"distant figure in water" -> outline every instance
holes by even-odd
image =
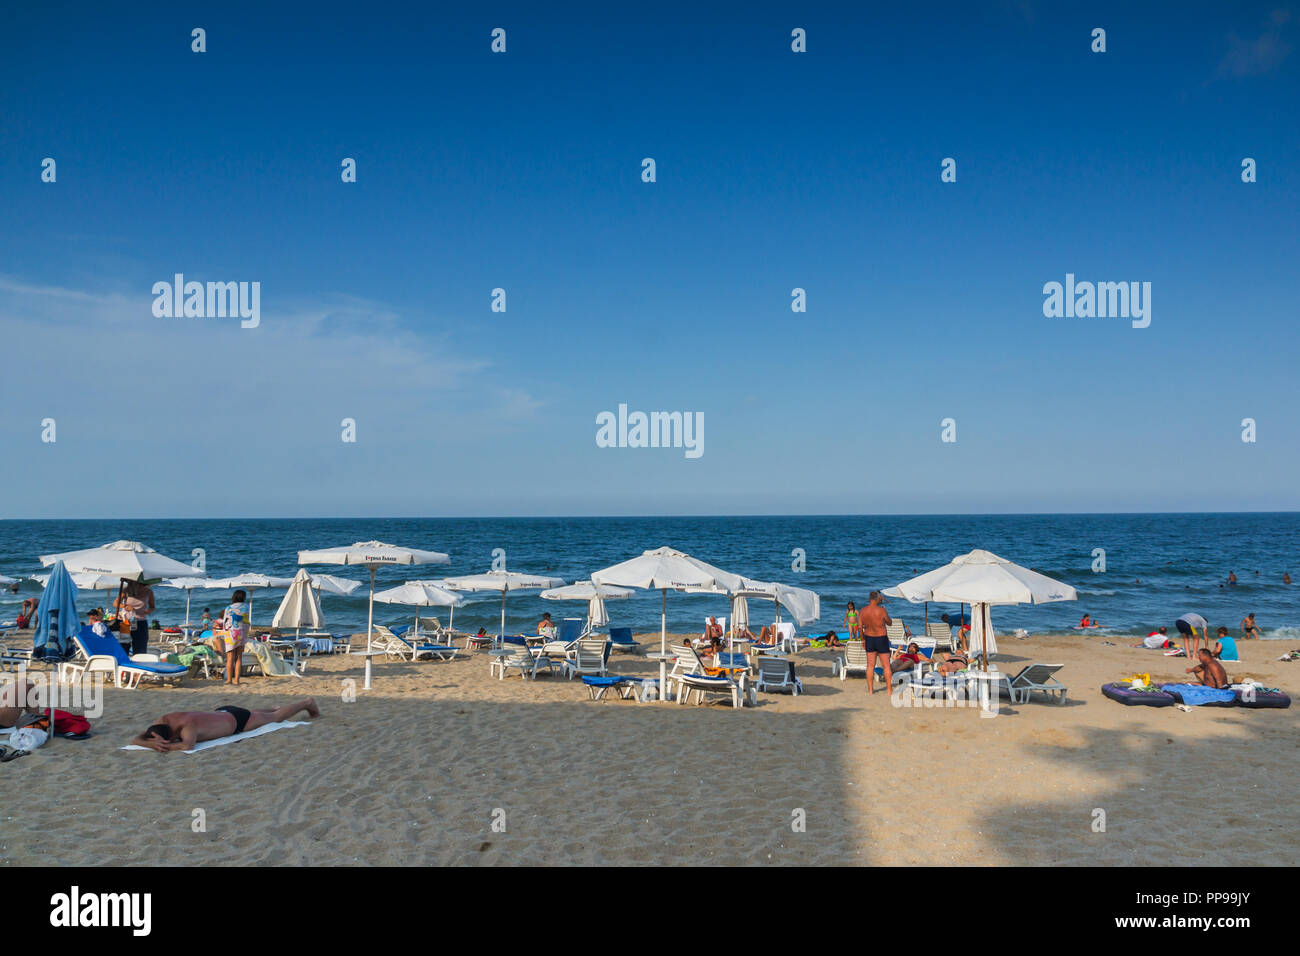
[[[1283,583],[1288,585],[1292,583],[1291,577],[1288,572],[1284,572]]]
[[[1258,639],[1261,635],[1260,629],[1256,623],[1255,618],[1255,612],[1251,612],[1241,621],[1241,630],[1243,639]]]
[[[1085,613],[1082,618],[1079,625],[1080,628],[1100,627],[1099,624],[1091,619],[1089,614]]]
[[[1228,585],[1235,585],[1239,582],[1234,572],[1230,571],[1227,581]]]

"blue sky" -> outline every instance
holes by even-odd
[[[1300,205],[1300,6],[1292,5],[1018,3],[855,6],[656,4],[639,9],[368,5],[138,4],[125,11],[56,3],[8,9],[0,46],[0,319],[7,344],[0,432],[8,458],[5,517],[1290,510],[1300,507],[1295,371]],[[155,318],[151,286],[181,271],[191,280],[261,282],[261,326],[214,318]],[[1152,282],[1152,321],[1044,318],[1042,286],[1070,272],[1082,280]],[[703,412],[706,450],[597,448],[595,417],[618,408]],[[207,53],[190,52],[191,28],[207,29]],[[790,52],[792,28],[807,29],[808,53]],[[957,159],[957,183],[940,183],[942,158]],[[507,30],[507,53],[489,52],[492,28]],[[1242,158],[1258,161],[1258,183],[1241,183]],[[340,182],[342,158],[357,159],[358,182]],[[790,312],[792,288],[807,289],[808,312]],[[1107,53],[1090,52],[1092,28],[1107,29]],[[641,183],[642,158],[656,159],[657,183]],[[508,311],[489,311],[494,287],[506,288]],[[57,183],[39,180],[45,156],[57,160]],[[943,418],[957,420],[957,442],[939,441]],[[342,418],[357,420],[357,442],[340,441]],[[1240,441],[1245,417],[1258,421],[1258,442]],[[40,441],[44,418],[56,420],[57,442]]]

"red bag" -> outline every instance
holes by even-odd
[[[78,737],[89,734],[91,726],[85,717],[60,710],[54,709],[54,735],[69,737]],[[47,713],[28,725],[37,728],[48,731],[49,727],[49,717]]]

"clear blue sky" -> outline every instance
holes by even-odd
[[[0,433],[6,453],[1,514],[6,517],[1245,510],[1300,509],[1296,371],[1300,234],[1300,6],[1291,4],[971,3],[884,6],[655,4],[639,6],[309,4],[10,4],[0,34],[0,310],[6,347]],[[151,285],[179,271],[191,280],[261,282],[261,327],[244,331],[232,319],[154,318]],[[1044,318],[1042,286],[1070,272],[1082,280],[1152,282],[1152,321]],[[703,412],[706,451],[597,448],[595,416],[618,407]],[[807,289],[808,313],[790,312],[791,288]],[[342,158],[357,158],[358,183],[340,182]],[[958,182],[940,183],[942,158],[958,160]],[[492,28],[507,29],[507,53],[489,52]],[[957,419],[957,443],[939,442],[942,418]],[[1241,183],[1242,157],[1258,161],[1258,183]],[[191,28],[207,29],[207,53],[190,52]],[[790,52],[792,28],[807,29],[808,53]],[[507,313],[489,311],[492,288],[507,289]],[[1107,29],[1107,53],[1090,52],[1092,28]],[[1259,422],[1255,445],[1239,440],[1244,417]],[[640,182],[642,158],[657,160],[657,183]],[[357,443],[340,441],[342,418],[357,420]],[[57,183],[39,181],[45,156],[57,160]],[[57,442],[41,443],[42,419],[56,419]]]

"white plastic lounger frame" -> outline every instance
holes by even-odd
[[[1032,692],[1037,691],[1044,693],[1053,698],[1058,705],[1063,705],[1066,700],[1068,688],[1055,680],[1054,675],[1065,665],[1055,664],[1031,664],[1022,669],[1017,675],[1008,679],[1004,676],[1002,686],[1006,687],[1013,703],[1028,703]]]
[[[801,680],[792,674],[793,666],[791,662],[783,658],[759,656],[755,661],[758,673],[755,682],[755,691],[767,691],[771,689],[789,689],[796,696],[803,691]]]
[[[869,676],[868,671],[868,661],[865,646],[860,640],[848,640],[844,648],[844,654],[837,658],[833,665],[833,674],[838,673],[841,680],[845,680],[850,673],[859,673],[865,677]]]
[[[544,668],[549,672],[553,671],[554,663],[544,654],[535,656],[526,646],[511,646],[515,648],[503,656],[494,657],[490,663],[489,675],[498,674],[500,680],[504,680],[508,669],[518,669],[523,679],[528,680],[535,679],[539,671]]]

